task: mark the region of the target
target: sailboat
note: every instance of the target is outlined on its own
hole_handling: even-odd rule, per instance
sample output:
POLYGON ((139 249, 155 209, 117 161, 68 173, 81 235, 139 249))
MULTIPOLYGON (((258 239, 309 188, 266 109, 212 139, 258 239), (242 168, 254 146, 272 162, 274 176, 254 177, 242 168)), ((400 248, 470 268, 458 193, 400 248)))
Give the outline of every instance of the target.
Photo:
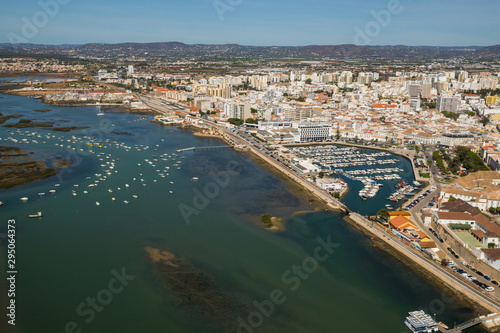
POLYGON ((99 106, 97 106, 97 110, 98 110, 97 116, 102 116, 105 114, 101 111, 101 107, 99 106))

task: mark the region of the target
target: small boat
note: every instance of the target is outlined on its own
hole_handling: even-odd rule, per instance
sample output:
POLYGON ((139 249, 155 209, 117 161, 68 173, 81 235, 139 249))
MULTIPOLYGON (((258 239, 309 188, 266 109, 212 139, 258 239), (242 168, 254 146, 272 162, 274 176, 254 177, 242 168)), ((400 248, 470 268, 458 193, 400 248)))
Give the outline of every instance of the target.
POLYGON ((39 196, 45 196, 45 193, 38 193, 39 196))
POLYGON ((128 189, 129 185, 130 184, 125 184, 125 188, 126 186, 128 189))
POLYGON ((172 194, 174 192, 172 191, 168 191, 172 194))
POLYGON ((113 196, 112 199, 112 201, 115 201, 116 200, 113 196))
POLYGON ((49 190, 49 193, 55 193, 57 191, 55 190, 49 190))
POLYGON ((134 195, 131 196, 135 199, 139 198, 138 197, 138 196, 134 194, 134 195))
POLYGON ((60 184, 55 184, 55 187, 60 187, 60 184))
POLYGON ((36 214, 29 215, 29 218, 36 218, 41 217, 43 216, 41 212, 39 212, 36 214))
POLYGON ((200 178, 196 177, 193 177, 192 180, 194 181, 196 181, 200 178))
POLYGON ((96 200, 96 205, 100 206, 99 205, 101 204, 97 201, 96 200))
POLYGON ((124 199, 124 203, 127 204, 129 203, 129 201, 125 200, 124 199))
POLYGON ((108 192, 111 193, 113 192, 112 189, 108 189, 108 192))
POLYGON ((1 202, 0 200, 0 206, 4 205, 3 204, 2 200, 1 202))
POLYGON ((84 194, 88 194, 88 191, 84 190, 86 191, 83 191, 84 194))
POLYGON ((28 197, 23 197, 19 199, 22 201, 28 201, 29 200, 28 197))
POLYGON ((73 197, 74 196, 77 196, 77 193, 76 192, 72 192, 73 197))

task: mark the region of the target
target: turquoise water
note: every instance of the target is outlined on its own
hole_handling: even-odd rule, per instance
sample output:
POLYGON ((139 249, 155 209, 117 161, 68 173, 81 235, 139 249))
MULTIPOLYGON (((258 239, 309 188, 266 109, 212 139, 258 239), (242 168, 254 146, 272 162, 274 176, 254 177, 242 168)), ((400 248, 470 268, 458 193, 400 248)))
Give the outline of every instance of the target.
MULTIPOLYGON (((408 311, 422 308, 437 314, 437 319, 451 325, 471 318, 474 314, 461 303, 454 301, 399 261, 375 247, 369 239, 344 222, 339 214, 311 211, 308 204, 289 194, 284 184, 243 155, 231 150, 174 154, 178 148, 220 145, 217 140, 193 137, 190 132, 155 124, 137 115, 107 112, 99 117, 95 107, 64 108, 50 106, 51 112, 39 113, 32 110, 48 107, 35 100, 23 97, 2 95, 0 110, 4 115, 25 114, 25 118, 58 121, 65 126, 91 126, 88 130, 60 133, 39 129, 0 129, 0 145, 11 145, 35 151, 37 157, 50 162, 56 156, 73 160, 74 164, 58 176, 0 192, 0 200, 5 203, 0 209, 1 232, 5 232, 7 218, 15 218, 17 222, 17 325, 10 332, 63 332, 67 324, 72 322, 85 332, 409 332, 403 322, 408 311), (187 260, 210 277, 221 292, 230 296, 239 307, 228 329, 213 328, 226 316, 208 318, 198 313, 194 304, 180 302, 160 279, 144 251, 146 245, 167 250, 187 260), (262 229, 258 224, 262 213, 288 217, 286 231, 274 233, 262 229), (107 298, 113 269, 134 276, 122 290, 107 298), (92 313, 86 299, 100 297, 107 304, 92 313), (318 239, 336 244, 332 253, 316 250, 321 243, 318 239), (42 219, 29 219, 28 215, 40 211, 45 215, 42 219), (190 207, 192 214, 183 216, 179 207, 190 207), (104 147, 88 146, 87 142, 100 142, 104 147), (271 312, 268 299, 277 300, 271 312), (255 302, 265 306, 259 315, 255 302), (25 204, 18 199, 25 196, 30 199, 25 204), (197 202, 202 192, 206 199, 197 202), (97 180, 98 187, 89 188, 97 180)), ((354 197, 345 199, 352 209, 363 212, 364 207, 355 202, 357 190, 354 197)), ((368 210, 377 209, 374 198, 368 210)))

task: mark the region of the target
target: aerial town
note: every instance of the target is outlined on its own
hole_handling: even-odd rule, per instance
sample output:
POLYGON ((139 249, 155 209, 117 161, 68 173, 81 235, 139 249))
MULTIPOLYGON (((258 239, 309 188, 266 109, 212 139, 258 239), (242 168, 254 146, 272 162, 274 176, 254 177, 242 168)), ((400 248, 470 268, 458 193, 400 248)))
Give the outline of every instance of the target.
MULTIPOLYGON (((361 201, 370 203, 388 181, 392 189, 378 213, 364 216, 351 212, 351 220, 383 238, 396 239, 409 246, 417 257, 424 257, 454 272, 455 286, 482 292, 496 304, 500 304, 500 101, 500 69, 497 62, 461 63, 457 59, 430 63, 411 62, 387 65, 382 61, 361 62, 275 60, 258 62, 194 61, 150 62, 138 57, 100 61, 47 59, 12 57, 0 59, 1 82, 4 93, 33 97, 54 106, 117 106, 139 114, 153 112, 155 122, 168 126, 195 128, 198 136, 217 137, 236 149, 255 153, 323 200, 328 206, 349 213, 349 207, 339 201, 354 190, 361 201), (405 179, 401 162, 393 154, 410 161, 415 181, 405 179), (350 187, 347 180, 360 185, 355 189, 350 187)), ((416 312, 407 321, 407 326, 423 324, 437 329, 432 319, 416 312)), ((485 317, 481 320, 487 327, 496 327, 500 319, 485 317)), ((436 275, 448 281, 445 271, 436 271, 436 275)), ((486 308, 491 309, 484 299, 478 301, 486 308)))

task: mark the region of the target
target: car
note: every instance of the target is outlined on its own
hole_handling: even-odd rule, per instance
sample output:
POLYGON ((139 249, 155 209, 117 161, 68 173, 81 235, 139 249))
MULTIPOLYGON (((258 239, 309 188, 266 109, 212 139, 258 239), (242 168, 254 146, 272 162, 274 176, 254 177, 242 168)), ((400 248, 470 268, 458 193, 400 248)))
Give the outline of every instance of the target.
POLYGON ((484 274, 484 278, 489 281, 492 279, 488 276, 486 275, 485 275, 484 274))
POLYGON ((499 284, 496 280, 492 280, 491 283, 498 286, 499 284))
POLYGON ((452 250, 450 247, 446 248, 449 249, 447 250, 451 252, 452 250))
POLYGON ((490 292, 494 291, 494 288, 490 286, 488 286, 484 288, 486 291, 490 292))
POLYGON ((476 271, 477 274, 481 276, 485 276, 484 275, 481 271, 476 271))
POLYGON ((477 272, 477 269, 473 268, 469 268, 472 270, 470 271, 477 272))
POLYGON ((461 258, 456 254, 453 256, 457 259, 461 258))

